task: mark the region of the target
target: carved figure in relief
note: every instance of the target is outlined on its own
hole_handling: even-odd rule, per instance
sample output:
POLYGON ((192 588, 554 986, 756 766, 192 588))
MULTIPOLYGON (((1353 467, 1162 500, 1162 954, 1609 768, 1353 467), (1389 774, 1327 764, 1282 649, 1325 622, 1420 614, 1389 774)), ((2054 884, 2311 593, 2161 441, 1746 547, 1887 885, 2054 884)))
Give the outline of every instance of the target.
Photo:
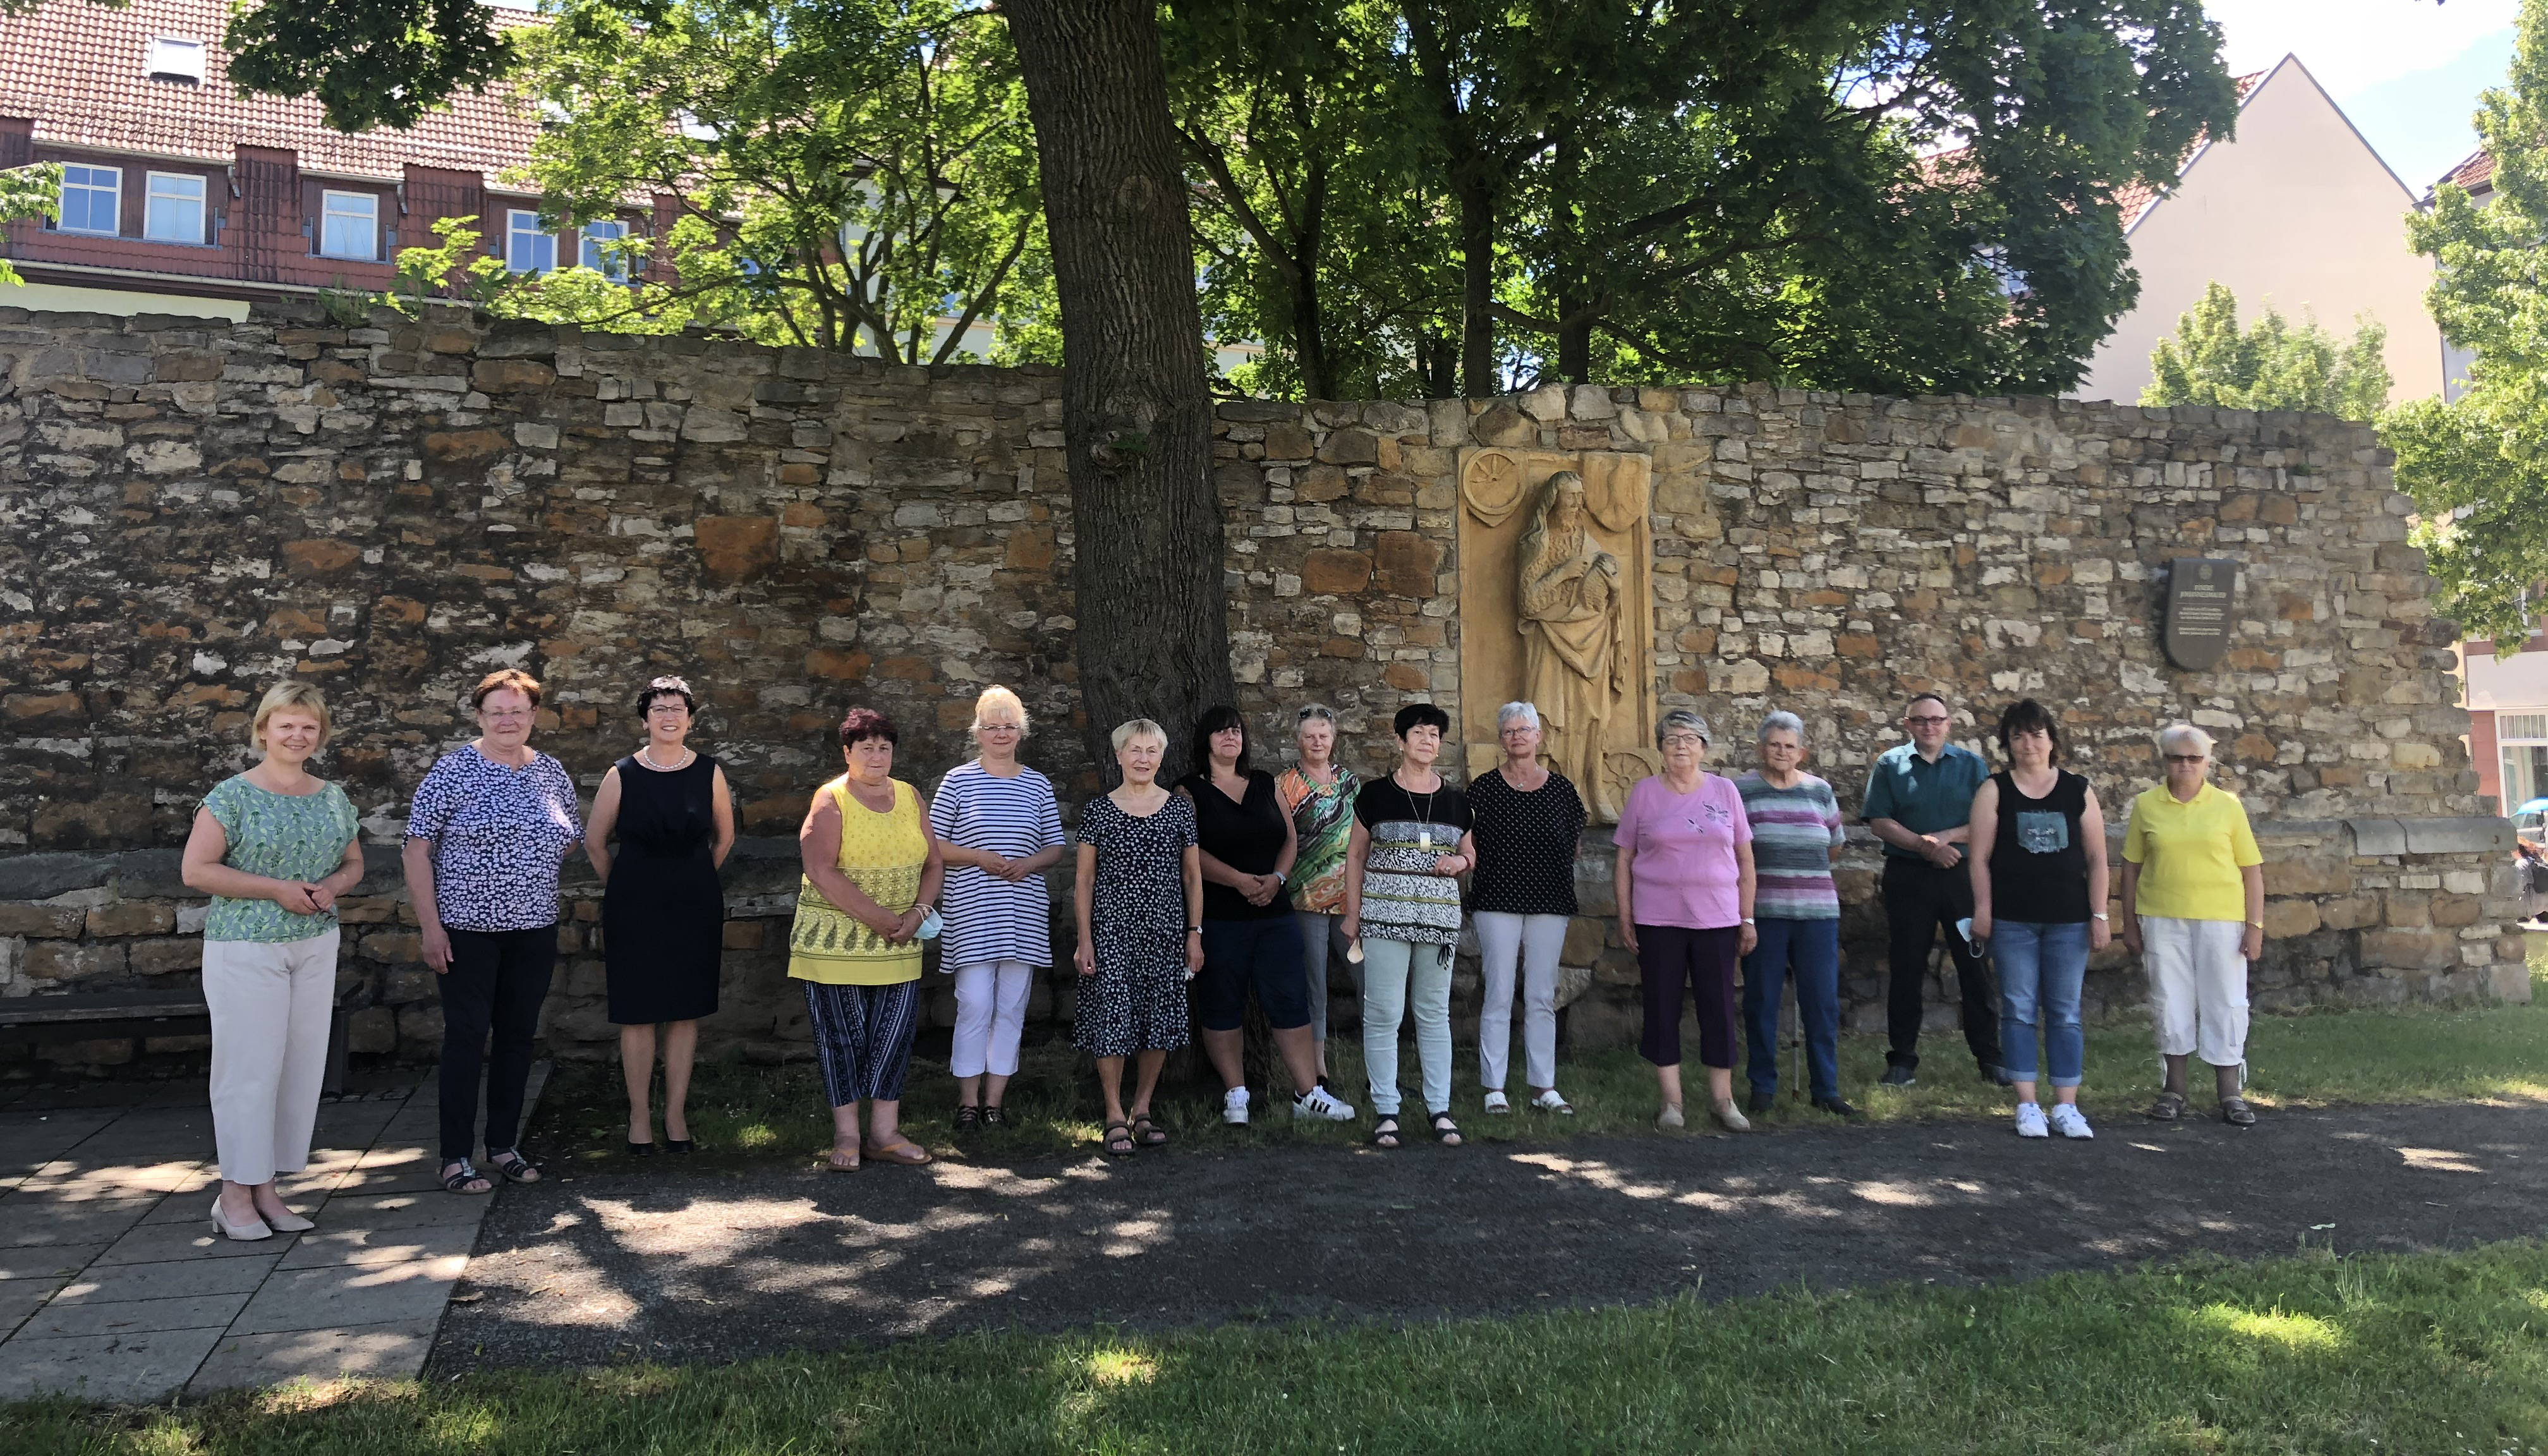
POLYGON ((1600 549, 1589 532, 1585 481, 1574 471, 1559 471, 1545 481, 1518 548, 1518 626, 1524 641, 1523 698, 1535 704, 1545 725, 1548 759, 1589 796, 1595 817, 1615 821, 1618 806, 1602 749, 1607 727, 1629 689, 1621 565, 1616 557, 1600 549))

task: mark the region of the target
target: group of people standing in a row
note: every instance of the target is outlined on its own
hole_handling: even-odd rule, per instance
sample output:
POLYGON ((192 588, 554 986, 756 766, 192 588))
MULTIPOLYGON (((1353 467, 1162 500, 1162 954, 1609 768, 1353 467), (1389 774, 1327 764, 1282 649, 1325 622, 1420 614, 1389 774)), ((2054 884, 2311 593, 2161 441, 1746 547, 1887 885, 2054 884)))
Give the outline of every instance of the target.
MULTIPOLYGON (((938 935, 958 1007, 952 1053, 958 1133, 1000 1124, 1037 971, 1053 964, 1044 871, 1076 855, 1075 1044, 1096 1058, 1110 1154, 1167 1142, 1151 1102, 1165 1054, 1189 1042, 1189 996, 1232 1125, 1249 1121, 1240 1030, 1252 994, 1295 1086, 1294 1117, 1348 1122, 1358 1114, 1328 1083, 1326 988, 1334 956, 1356 967, 1374 1143, 1401 1144, 1400 1030, 1411 1020, 1426 1130, 1454 1145, 1449 1018, 1452 954, 1472 916, 1485 977, 1479 1035, 1485 1112, 1507 1115, 1511 1009, 1519 989, 1527 1105, 1558 1116, 1555 1004, 1587 810, 1578 787, 1541 761, 1542 725, 1531 702, 1500 709, 1501 765, 1458 788, 1435 768, 1451 723, 1437 705, 1410 703, 1395 716, 1396 765, 1368 782, 1336 761, 1337 721, 1323 705, 1299 710, 1294 763, 1278 774, 1255 765, 1244 718, 1224 705, 1193 724, 1186 777, 1161 785, 1166 730, 1138 719, 1112 733, 1121 785, 1082 808, 1075 848, 1065 840, 1052 783, 1018 758, 1030 722, 1014 691, 981 693, 968 730, 978 751, 928 797, 892 774, 899 730, 882 712, 857 707, 839 725, 845 772, 816 791, 799 835, 803 873, 789 943, 836 1127, 831 1166, 930 1160, 898 1127, 927 939, 938 935)), ((414 792, 402 856, 422 952, 442 991, 441 1178, 457 1194, 543 1177, 515 1145, 535 1035, 555 964, 559 866, 581 845, 602 882, 609 1019, 620 1026, 632 1155, 690 1151, 684 1102, 698 1020, 716 1009, 724 912, 718 872, 736 835, 724 771, 685 743, 698 701, 680 678, 657 678, 635 695, 645 742, 604 774, 588 820, 565 767, 528 744, 543 688, 509 668, 489 675, 472 693, 480 735, 436 762, 414 792), (659 1051, 665 1074, 664 1139, 654 1139, 650 1085, 659 1051), (484 1071, 486 1168, 473 1161, 484 1071)), ((2002 772, 1948 742, 1948 704, 1923 693, 1903 717, 1911 739, 1875 760, 1862 816, 1883 844, 1891 961, 1889 1086, 1912 1083, 1927 962, 1941 930, 1964 993, 1964 1034, 1986 1079, 2015 1086, 2021 1135, 2092 1136, 2075 1104, 2081 1069, 2079 995, 2088 953, 2108 943, 2106 833, 2094 790, 2058 766, 2059 727, 2031 699, 2001 715, 2002 772), (2055 1104, 2048 1119, 2036 1100, 2039 1022, 2055 1104)), ((1774 1095, 1781 983, 1793 973, 1815 1107, 1850 1117, 1837 1080, 1839 900, 1831 871, 1845 829, 1831 785, 1806 772, 1802 722, 1774 711, 1758 728, 1759 767, 1733 779, 1706 772, 1711 733, 1697 713, 1674 709, 1656 727, 1661 771, 1633 786, 1614 833, 1618 935, 1642 969, 1645 1056, 1657 1069, 1661 1126, 1684 1126, 1682 1004, 1694 997, 1712 1117, 1731 1132, 1749 1130, 1731 1087, 1737 1038, 1747 1042, 1751 1112, 1774 1095)), ((215 1026, 212 1095, 224 1179, 212 1222, 234 1239, 309 1227, 281 1203, 274 1178, 305 1166, 323 1065, 337 950, 335 903, 365 872, 354 810, 341 789, 307 773, 332 726, 318 691, 298 682, 268 691, 249 728, 260 761, 206 795, 184 854, 186 883, 211 895, 203 979, 215 1026)), ((2182 723, 2160 733, 2167 781, 2137 799, 2126 839, 2122 934, 2147 965, 2167 1081, 2152 1116, 2182 1116, 2190 1055, 2214 1067, 2224 1118, 2241 1126, 2245 962, 2261 953, 2260 862, 2239 801, 2206 781, 2210 738, 2182 723)))

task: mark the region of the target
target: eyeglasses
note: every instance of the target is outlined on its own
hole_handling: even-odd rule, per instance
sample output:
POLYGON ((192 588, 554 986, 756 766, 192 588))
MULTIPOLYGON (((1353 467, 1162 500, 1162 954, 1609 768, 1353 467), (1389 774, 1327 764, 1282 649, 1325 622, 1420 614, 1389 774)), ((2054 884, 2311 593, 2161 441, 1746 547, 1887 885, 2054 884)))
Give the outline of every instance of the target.
POLYGON ((663 713, 685 713, 687 709, 686 705, 677 699, 670 701, 660 701, 649 706, 647 710, 649 715, 663 713))
POLYGON ((2165 755, 2166 762, 2171 765, 2198 766, 2208 762, 2208 755, 2165 755))
POLYGON ((1539 732, 1540 730, 1536 725, 1524 724, 1515 724, 1499 730, 1499 737, 1511 737, 1539 732))
POLYGON ((1669 734, 1661 740, 1663 748, 1697 748, 1704 746, 1705 740, 1695 735, 1685 734, 1669 734))
POLYGON ((1950 723, 1951 719, 1944 716, 1915 716, 1905 718, 1905 723, 1916 728, 1942 726, 1950 723))
POLYGON ((1010 723, 989 723, 976 726, 976 731, 980 733, 1018 733, 1023 731, 1021 725, 1010 723))

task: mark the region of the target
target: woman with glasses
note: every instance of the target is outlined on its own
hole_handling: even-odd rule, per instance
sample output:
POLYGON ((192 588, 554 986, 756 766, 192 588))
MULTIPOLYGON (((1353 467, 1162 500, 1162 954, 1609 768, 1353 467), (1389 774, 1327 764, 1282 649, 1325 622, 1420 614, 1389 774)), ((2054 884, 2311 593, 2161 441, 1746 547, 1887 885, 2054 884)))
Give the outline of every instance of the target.
POLYGON ((1657 1126, 1670 1130, 1684 1127, 1680 1025, 1684 988, 1693 993, 1713 1119, 1729 1133, 1751 1131, 1731 1095, 1736 1037, 1735 972, 1739 957, 1756 950, 1754 839, 1741 795, 1730 779, 1703 772, 1709 733, 1704 719, 1686 708, 1665 712, 1655 730, 1664 771, 1639 781, 1630 793, 1614 834, 1614 878, 1619 930, 1625 947, 1639 958, 1644 1005, 1640 1052, 1656 1067, 1661 1103, 1657 1126))
POLYGON ((599 786, 586 833, 586 851, 605 890, 602 912, 609 1019, 618 1026, 623 1078, 629 1103, 627 1152, 641 1157, 655 1154, 649 1097, 659 1039, 663 1057, 665 1149, 678 1154, 693 1150, 685 1108, 699 1020, 717 1011, 725 915, 719 869, 737 838, 729 785, 717 761, 685 746, 697 701, 682 678, 659 677, 642 688, 635 703, 647 736, 643 747, 613 764, 599 786))
POLYGON ((1574 783, 1539 760, 1544 731, 1535 704, 1517 700, 1499 709, 1498 730, 1504 763, 1471 781, 1468 791, 1480 859, 1468 902, 1477 928, 1483 981, 1479 1033, 1479 1059, 1485 1113, 1504 1116, 1512 1110, 1504 1086, 1508 1070, 1511 1015, 1518 969, 1523 1007, 1524 1071, 1533 1110, 1563 1116, 1575 1111, 1555 1086, 1556 1007, 1559 961, 1569 924, 1576 911, 1575 864, 1587 813, 1574 783))
POLYGON ((1344 899, 1345 861, 1350 838, 1353 804, 1362 782, 1351 770, 1333 762, 1337 725, 1331 709, 1313 703, 1299 711, 1296 733, 1297 763, 1276 777, 1277 798, 1293 822, 1298 851, 1288 885, 1294 916, 1301 933, 1319 1087, 1327 1090, 1328 975, 1331 955, 1343 958, 1337 930, 1344 899))
POLYGON ((1065 849, 1054 790, 1047 777, 1018 761, 1030 723, 1020 697, 1006 686, 994 685, 978 695, 970 728, 978 758, 948 773, 931 802, 930 822, 946 864, 941 970, 954 975, 957 1010, 950 1063, 959 1091, 954 1127, 958 1134, 1006 1123, 1003 1100, 1008 1083, 1018 1070, 1023 1025, 1036 973, 1051 965, 1050 911, 1043 872, 1059 862, 1065 849))
POLYGON ((2122 888, 2123 940, 2143 959, 2165 1081, 2148 1115, 2164 1122, 2182 1117, 2188 1106, 2188 1057, 2197 1054, 2213 1069, 2218 1107, 2226 1124, 2252 1127, 2256 1117, 2242 1098, 2248 963, 2262 956, 2264 888, 2258 848, 2240 799, 2206 780, 2214 740, 2200 728, 2177 722, 2157 735, 2166 778, 2133 800, 2125 838, 2122 888))
POLYGON ((1987 946, 1998 970, 2002 1012, 2001 1047, 2016 1095, 2015 1130, 2020 1138, 2089 1139, 2094 1134, 2076 1104, 2085 1058, 2079 1004, 2089 956, 2108 945, 2106 834, 2101 805, 2084 778, 2059 768, 2060 732, 2050 712, 2031 697, 2009 707, 2001 716, 1997 736, 2010 765, 1978 788, 1970 809, 1969 871, 1974 903, 1970 938, 1987 946), (2056 1099, 2048 1117, 2037 1099, 2039 1018, 2043 1028, 2043 1057, 2056 1099))
POLYGON ((484 1144, 491 1170, 509 1182, 539 1182, 543 1172, 519 1152, 516 1141, 539 1018, 552 978, 556 954, 560 864, 585 839, 575 784, 561 764, 528 744, 544 689, 519 669, 501 669, 483 678, 472 693, 480 734, 437 762, 413 793, 402 862, 426 962, 437 974, 445 1029, 439 1074, 441 1176, 447 1192, 489 1194, 495 1183, 472 1164, 482 1065, 487 1089, 484 1144))

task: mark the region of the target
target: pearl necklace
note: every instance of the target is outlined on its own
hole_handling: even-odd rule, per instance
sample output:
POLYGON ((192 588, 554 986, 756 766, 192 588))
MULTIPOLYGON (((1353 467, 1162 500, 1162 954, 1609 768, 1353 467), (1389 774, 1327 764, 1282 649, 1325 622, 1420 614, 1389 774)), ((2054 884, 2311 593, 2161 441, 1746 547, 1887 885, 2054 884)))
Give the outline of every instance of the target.
POLYGON ((684 748, 682 760, 672 766, 664 766, 653 759, 650 744, 640 749, 638 756, 650 770, 661 773, 677 772, 685 767, 695 758, 695 752, 684 748))

